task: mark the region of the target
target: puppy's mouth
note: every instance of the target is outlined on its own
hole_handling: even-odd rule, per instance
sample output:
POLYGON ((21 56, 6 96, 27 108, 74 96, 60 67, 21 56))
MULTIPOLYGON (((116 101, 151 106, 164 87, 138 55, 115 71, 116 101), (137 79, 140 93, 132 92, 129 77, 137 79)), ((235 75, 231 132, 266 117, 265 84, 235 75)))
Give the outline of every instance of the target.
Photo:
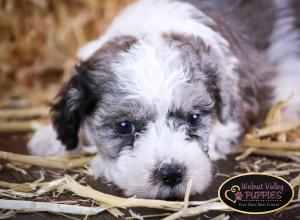
POLYGON ((182 199, 185 191, 186 185, 188 180, 187 175, 187 168, 182 163, 178 163, 173 161, 169 163, 164 163, 156 166, 152 173, 153 173, 152 178, 153 188, 156 188, 155 198, 158 199, 175 200, 182 199))
POLYGON ((183 199, 186 187, 186 182, 188 181, 185 181, 173 187, 162 185, 164 184, 157 184, 154 186, 157 190, 156 191, 156 195, 151 195, 156 199, 162 199, 170 201, 182 200, 183 199))

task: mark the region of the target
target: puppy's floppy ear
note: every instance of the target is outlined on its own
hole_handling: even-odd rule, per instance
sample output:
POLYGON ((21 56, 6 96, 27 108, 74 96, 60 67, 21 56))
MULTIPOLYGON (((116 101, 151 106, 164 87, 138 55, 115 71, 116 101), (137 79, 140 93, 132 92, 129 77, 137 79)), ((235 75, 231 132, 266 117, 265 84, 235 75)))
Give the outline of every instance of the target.
POLYGON ((207 76, 205 82, 207 86, 208 91, 214 99, 215 101, 216 112, 220 122, 225 123, 230 119, 233 113, 234 105, 234 100, 233 95, 231 90, 234 90, 230 80, 226 79, 226 76, 221 72, 212 70, 212 71, 205 72, 207 76))
POLYGON ((115 55, 121 52, 127 52, 130 48, 138 40, 132 36, 118 36, 107 42, 91 56, 85 61, 76 67, 76 72, 70 80, 61 91, 58 96, 58 101, 53 106, 51 112, 52 112, 53 124, 57 133, 57 137, 67 148, 69 150, 76 148, 78 141, 78 134, 81 124, 85 118, 93 112, 98 102, 100 101, 101 97, 100 97, 104 90, 107 91, 113 87, 110 83, 114 83, 110 65, 115 55))
POLYGON ((200 66, 201 71, 204 73, 204 81, 206 85, 207 90, 215 101, 215 107, 218 118, 220 122, 225 123, 231 118, 234 112, 235 101, 234 97, 234 93, 236 90, 236 86, 229 75, 232 75, 232 73, 228 73, 226 68, 222 65, 227 65, 225 61, 221 58, 208 46, 198 37, 194 39, 193 44, 197 51, 201 61, 200 66), (199 44, 202 49, 199 51, 199 44))
POLYGON ((66 146, 67 150, 71 150, 77 147, 78 141, 78 133, 82 120, 93 111, 95 106, 97 102, 97 94, 95 94, 96 89, 93 81, 90 75, 84 65, 79 65, 81 66, 76 66, 76 72, 69 81, 62 89, 58 95, 58 101, 53 105, 51 110, 53 122, 54 127, 57 133, 57 138, 66 146))

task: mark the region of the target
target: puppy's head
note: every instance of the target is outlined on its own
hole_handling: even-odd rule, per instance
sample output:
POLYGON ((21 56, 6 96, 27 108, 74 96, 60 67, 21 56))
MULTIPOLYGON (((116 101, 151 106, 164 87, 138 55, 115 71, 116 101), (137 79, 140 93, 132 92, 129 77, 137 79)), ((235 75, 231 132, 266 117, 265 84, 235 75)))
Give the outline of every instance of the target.
POLYGON ((121 36, 107 43, 90 58, 77 67, 77 72, 62 91, 59 99, 53 108, 54 124, 60 140, 70 149, 76 148, 78 140, 78 130, 81 125, 92 143, 99 148, 98 162, 93 165, 99 176, 103 176, 123 189, 126 194, 142 197, 163 198, 183 195, 189 178, 193 178, 192 192, 202 192, 207 186, 211 180, 211 164, 207 153, 209 132, 213 119, 226 120, 230 111, 228 105, 229 97, 226 86, 227 80, 222 74, 223 64, 219 62, 220 58, 218 53, 198 37, 184 36, 177 34, 166 34, 153 40, 152 38, 137 39, 131 36, 121 36))

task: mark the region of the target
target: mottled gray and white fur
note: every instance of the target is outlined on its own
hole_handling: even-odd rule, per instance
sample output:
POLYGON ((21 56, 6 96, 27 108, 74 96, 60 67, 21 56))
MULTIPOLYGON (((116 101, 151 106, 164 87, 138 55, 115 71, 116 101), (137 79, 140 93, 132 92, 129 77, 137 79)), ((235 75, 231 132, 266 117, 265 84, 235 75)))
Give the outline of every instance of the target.
POLYGON ((193 178, 192 193, 202 193, 212 181, 212 161, 223 157, 234 150, 241 140, 246 129, 254 123, 259 123, 266 111, 273 103, 294 93, 294 97, 286 108, 284 118, 291 120, 299 116, 300 102, 300 64, 299 1, 245 0, 192 0, 186 1, 164 0, 140 0, 131 5, 118 15, 104 34, 78 50, 79 63, 75 69, 75 73, 60 93, 52 109, 53 124, 37 131, 28 145, 30 153, 40 155, 50 155, 65 154, 67 150, 79 149, 83 145, 97 148, 97 155, 92 164, 95 177, 103 177, 123 189, 126 195, 153 198, 164 198, 184 195, 187 180, 193 178))

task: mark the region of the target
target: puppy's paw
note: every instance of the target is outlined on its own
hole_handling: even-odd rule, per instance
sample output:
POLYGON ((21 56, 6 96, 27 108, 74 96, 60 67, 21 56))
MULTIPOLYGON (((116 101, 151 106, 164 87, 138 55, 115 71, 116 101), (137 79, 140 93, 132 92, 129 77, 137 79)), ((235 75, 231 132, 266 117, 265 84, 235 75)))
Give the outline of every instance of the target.
POLYGON ((97 179, 103 176, 103 167, 106 165, 103 163, 103 159, 98 153, 98 156, 97 154, 93 160, 92 160, 89 172, 89 175, 93 176, 96 180, 97 179))
POLYGON ((64 145, 58 140, 57 139, 57 135, 52 125, 53 124, 50 124, 46 126, 37 130, 34 134, 31 139, 27 144, 27 148, 30 154, 41 156, 51 156, 62 155, 66 155, 68 154, 64 145))
POLYGON ((233 153, 236 149, 238 145, 240 136, 241 136, 242 132, 242 130, 238 124, 234 122, 229 122, 225 125, 220 123, 221 122, 217 122, 212 128, 209 140, 209 155, 212 161, 213 160, 226 159, 226 155, 233 153))

